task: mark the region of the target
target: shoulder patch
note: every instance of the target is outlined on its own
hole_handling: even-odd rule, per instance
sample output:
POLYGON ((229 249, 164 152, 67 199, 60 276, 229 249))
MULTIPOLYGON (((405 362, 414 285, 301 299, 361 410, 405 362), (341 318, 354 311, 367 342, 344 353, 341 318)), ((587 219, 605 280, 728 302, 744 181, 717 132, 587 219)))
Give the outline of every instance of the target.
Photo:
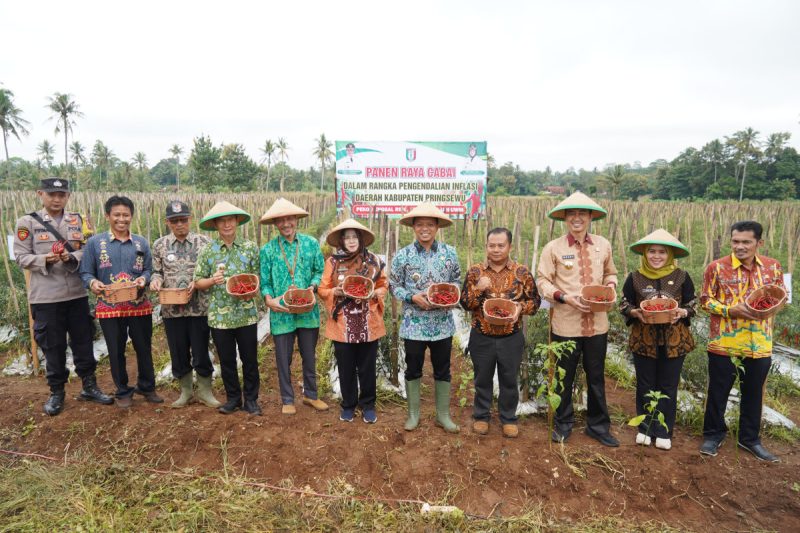
POLYGON ((20 241, 24 241, 25 240, 29 237, 30 233, 29 229, 25 227, 18 227, 17 230, 17 236, 20 241))

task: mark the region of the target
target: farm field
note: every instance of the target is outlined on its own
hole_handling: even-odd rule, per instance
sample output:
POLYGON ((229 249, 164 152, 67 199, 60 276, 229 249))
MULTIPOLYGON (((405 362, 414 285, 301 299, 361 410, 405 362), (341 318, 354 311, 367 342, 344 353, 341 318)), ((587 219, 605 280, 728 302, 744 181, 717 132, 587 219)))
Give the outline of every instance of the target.
MULTIPOLYGON (((137 400, 130 411, 75 402, 79 387, 76 379, 67 388, 67 409, 54 419, 40 412, 47 393, 43 377, 0 377, 0 531, 87 530, 302 530, 619 531, 708 530, 710 523, 725 530, 800 530, 800 482, 797 433, 769 434, 765 442, 783 462, 769 466, 735 450, 729 438, 716 459, 700 457, 696 425, 679 425, 671 452, 633 446, 635 430, 625 424, 635 413, 630 384, 616 374, 607 378, 610 410, 622 447, 607 450, 577 430, 566 446, 550 445, 544 416, 522 418, 520 439, 503 439, 496 421, 485 438, 469 433, 471 397, 468 387, 463 408, 453 394, 452 409, 463 431, 454 437, 433 426, 431 368, 426 364, 423 394, 423 422, 417 432, 403 432, 404 399, 387 392, 380 393, 377 425, 339 422, 334 399, 331 410, 321 414, 299 405, 296 417, 281 417, 271 340, 260 348, 263 417, 225 416, 195 405, 181 411, 164 407, 178 396, 175 387, 163 391, 167 403, 157 407, 137 400), (422 503, 458 506, 457 513, 421 515, 422 503)), ((699 286, 704 265, 718 252, 727 254, 726 229, 734 220, 755 219, 765 224, 765 249, 795 275, 800 225, 800 204, 795 202, 709 203, 599 201, 611 214, 592 229, 612 241, 621 279, 638 264, 627 245, 659 226, 675 233, 693 252, 682 264, 699 286)), ((442 232, 441 239, 458 247, 462 268, 483 258, 482 243, 487 227, 506 226, 515 233, 513 256, 530 265, 546 242, 563 231, 545 216, 557 199, 490 196, 488 220, 459 222, 442 232)), ((0 298, 5 313, 0 326, 13 325, 23 333, 0 349, 0 365, 25 351, 27 323, 23 276, 16 265, 6 263, 0 298)), ((298 230, 318 237, 337 222, 333 196, 291 193, 285 196, 312 212, 298 230)), ((163 208, 174 195, 133 193, 137 209, 132 230, 154 240, 163 233, 163 208)), ((181 195, 193 205, 197 220, 220 197, 249 211, 256 220, 277 196, 273 194, 181 195)), ((380 216, 366 222, 379 236, 372 250, 389 254, 412 240, 411 232, 380 216)), ((36 207, 33 193, 0 193, 0 226, 11 235, 15 217, 36 207)), ((776 378, 768 400, 795 422, 800 422, 800 389, 776 378)), ((70 209, 90 213, 100 230, 106 227, 100 215, 104 193, 79 193, 72 196, 70 209)), ((781 342, 797 347, 800 323, 796 302, 779 319, 781 342)), ((531 344, 546 340, 546 316, 542 311, 527 324, 531 344)), ((470 366, 457 347, 453 354, 454 386, 464 382, 470 366)), ((244 225, 245 237, 263 243, 271 236, 267 226, 244 225)), ((161 327, 154 337, 154 360, 169 361, 161 327)), ((108 363, 101 363, 98 372, 101 387, 112 390, 108 363)), ((392 371, 396 371, 396 352, 389 337, 384 354, 392 371)), ((621 345, 626 335, 619 319, 614 319, 612 340, 621 345)), ((130 372, 136 373, 131 349, 130 372)), ((1 252, 7 262, 6 241, 1 252)))

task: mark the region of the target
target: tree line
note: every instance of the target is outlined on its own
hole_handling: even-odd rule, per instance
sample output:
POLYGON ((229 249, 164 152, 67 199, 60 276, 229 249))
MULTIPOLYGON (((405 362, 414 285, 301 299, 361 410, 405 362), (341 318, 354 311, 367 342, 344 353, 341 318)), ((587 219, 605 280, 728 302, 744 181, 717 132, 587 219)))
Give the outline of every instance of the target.
MULTIPOLYGON (((259 150, 259 161, 253 160, 239 143, 215 144, 207 134, 196 137, 190 149, 174 144, 168 150, 172 157, 163 159, 151 166, 144 152, 136 152, 130 160, 122 159, 100 139, 90 147, 72 137, 73 127, 84 116, 74 97, 67 93, 55 93, 47 99, 56 138, 63 136, 63 161, 56 157, 56 144, 45 138, 37 146, 37 158, 31 161, 9 155, 8 140, 12 137, 19 139, 29 135, 28 122, 14 102, 14 92, 0 86, 0 126, 5 154, 0 177, 6 190, 34 187, 43 175, 72 177, 78 190, 139 190, 188 189, 207 192, 260 190, 279 191, 332 191, 334 187, 333 170, 335 157, 332 142, 323 134, 315 139, 312 154, 318 165, 303 170, 290 166, 292 148, 284 137, 266 140, 259 150)), ((645 166, 639 164, 611 164, 601 169, 535 170, 524 170, 511 161, 497 167, 493 155, 488 155, 488 192, 497 195, 536 195, 549 190, 556 194, 580 190, 613 198, 694 199, 775 199, 798 198, 800 194, 800 154, 789 144, 790 134, 783 131, 765 136, 749 127, 723 138, 710 141, 701 148, 688 147, 672 160, 659 159, 645 166)))

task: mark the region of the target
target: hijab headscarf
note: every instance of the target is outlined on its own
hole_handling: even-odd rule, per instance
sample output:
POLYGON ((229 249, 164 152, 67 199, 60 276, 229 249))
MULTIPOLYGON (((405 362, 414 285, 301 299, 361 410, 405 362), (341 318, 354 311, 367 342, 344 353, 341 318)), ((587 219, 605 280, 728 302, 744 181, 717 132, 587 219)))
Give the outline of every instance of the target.
POLYGON ((674 253, 672 246, 664 246, 667 252, 667 259, 664 265, 657 269, 652 268, 647 260, 647 253, 652 246, 655 245, 648 244, 640 258, 640 265, 638 272, 649 279, 658 279, 670 274, 676 269, 674 253))

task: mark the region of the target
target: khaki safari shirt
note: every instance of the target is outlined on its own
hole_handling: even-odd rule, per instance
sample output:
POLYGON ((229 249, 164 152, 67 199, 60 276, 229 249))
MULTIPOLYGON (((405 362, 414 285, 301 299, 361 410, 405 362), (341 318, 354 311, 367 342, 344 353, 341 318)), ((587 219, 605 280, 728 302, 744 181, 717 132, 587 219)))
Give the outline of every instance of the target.
POLYGON ((64 211, 61 219, 52 219, 45 210, 36 211, 42 219, 52 225, 76 251, 70 253, 71 259, 67 262, 46 263, 46 256, 52 252, 52 246, 59 240, 29 214, 23 216, 17 221, 13 249, 17 264, 22 268, 30 270, 31 275, 28 299, 31 304, 51 303, 71 300, 88 296, 78 273, 79 263, 83 253, 82 247, 86 238, 83 231, 84 224, 81 215, 75 212, 64 211))
MULTIPOLYGON (((171 233, 156 240, 152 246, 153 268, 150 281, 159 280, 162 284, 162 288, 186 288, 193 280, 195 267, 200 250, 210 242, 210 238, 190 231, 182 242, 171 233)), ((165 318, 172 318, 196 316, 206 316, 208 309, 208 291, 195 290, 189 302, 183 305, 161 305, 161 315, 165 318)))
POLYGON ((556 301, 555 296, 557 292, 567 295, 579 294, 583 286, 596 285, 617 284, 617 270, 613 261, 610 243, 601 236, 587 233, 583 242, 576 241, 571 234, 555 239, 544 246, 537 270, 537 284, 541 296, 553 304, 553 312, 551 326, 554 334, 564 337, 587 337, 607 333, 609 326, 607 312, 583 313, 566 304, 562 304, 556 301))

